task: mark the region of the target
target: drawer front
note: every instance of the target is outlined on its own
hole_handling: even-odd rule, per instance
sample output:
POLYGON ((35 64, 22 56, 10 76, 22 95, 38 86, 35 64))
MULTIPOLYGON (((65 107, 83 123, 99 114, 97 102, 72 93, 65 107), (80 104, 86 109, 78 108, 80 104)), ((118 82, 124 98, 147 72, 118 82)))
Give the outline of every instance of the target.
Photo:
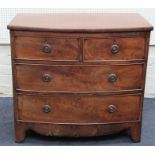
POLYGON ((71 95, 67 96, 63 95, 55 96, 37 96, 29 95, 25 96, 23 95, 19 95, 18 98, 18 118, 19 120, 30 121, 51 122, 56 123, 102 123, 111 122, 132 121, 137 120, 139 119, 140 111, 140 101, 141 97, 138 95, 128 95, 120 96, 122 95, 104 96, 83 96, 71 95))
POLYGON ((123 90, 140 89, 142 86, 143 80, 142 75, 143 77, 143 65, 123 65, 117 66, 119 65, 111 66, 87 66, 89 65, 83 66, 78 66, 80 65, 72 66, 68 66, 66 65, 62 66, 54 65, 56 66, 30 65, 24 65, 19 64, 21 65, 16 65, 16 79, 17 89, 29 90, 38 91, 61 91, 78 92, 101 91, 116 91, 123 90))
POLYGON ((66 38, 47 38, 23 37, 16 37, 15 42, 15 52, 16 58, 38 60, 78 60, 79 50, 79 46, 78 39, 66 38))
POLYGON ((145 38, 143 37, 136 37, 132 38, 115 38, 99 39, 95 39, 89 38, 91 39, 85 39, 84 44, 84 59, 87 60, 125 60, 140 59, 144 59, 145 57, 145 38))

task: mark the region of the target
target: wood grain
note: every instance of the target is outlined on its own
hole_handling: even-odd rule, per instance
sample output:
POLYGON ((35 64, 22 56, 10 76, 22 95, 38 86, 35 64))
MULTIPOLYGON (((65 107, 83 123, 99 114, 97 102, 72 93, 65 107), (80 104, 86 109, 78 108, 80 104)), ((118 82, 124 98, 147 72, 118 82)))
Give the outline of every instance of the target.
POLYGON ((65 123, 73 124, 90 123, 105 123, 127 121, 134 121, 139 120, 140 115, 141 114, 136 111, 140 111, 140 102, 141 96, 139 95, 126 95, 120 96, 122 95, 102 96, 89 96, 71 95, 67 96, 63 95, 59 96, 48 96, 22 95, 18 95, 18 118, 19 120, 35 122, 39 122, 58 123, 58 124, 65 123), (49 113, 45 113, 43 109, 43 108, 46 104, 47 105, 51 107, 51 111, 49 113), (112 113, 108 112, 108 109, 110 105, 112 105, 116 107, 116 111, 112 113))
POLYGON ((82 32, 80 31, 87 32, 111 32, 120 31, 118 32, 125 31, 148 31, 153 29, 153 27, 142 17, 138 14, 130 13, 109 13, 105 14, 99 13, 94 14, 86 13, 81 13, 75 14, 77 13, 68 14, 62 13, 64 14, 58 13, 59 14, 54 13, 56 14, 18 14, 8 26, 8 29, 14 30, 18 30, 49 31, 56 31, 61 32, 65 31, 70 32, 82 32))
POLYGON ((146 58, 145 57, 145 53, 144 51, 145 45, 145 37, 139 37, 123 38, 111 37, 113 38, 109 38, 97 39, 89 38, 84 40, 84 60, 123 60, 142 59, 146 58), (118 53, 113 54, 111 51, 112 45, 117 45, 119 46, 119 50, 118 53))
POLYGON ((141 132, 139 132, 141 128, 141 122, 131 122, 104 124, 84 125, 80 125, 68 124, 69 125, 63 124, 56 124, 42 123, 38 123, 28 122, 18 121, 17 124, 15 134, 16 134, 15 141, 19 143, 24 141, 26 135, 26 131, 31 130, 36 132, 37 133, 48 136, 67 137, 72 137, 76 138, 81 137, 86 137, 101 136, 116 133, 124 130, 128 130, 131 131, 131 138, 133 141, 134 142, 139 142, 140 140, 140 138, 141 132))
POLYGON ((16 37, 15 42, 15 49, 16 53, 15 54, 16 58, 21 58, 34 59, 41 60, 39 59, 50 60, 77 60, 80 52, 79 51, 79 42, 77 38, 53 38, 43 37, 45 38, 37 37, 16 37), (51 46, 51 52, 47 53, 46 54, 43 50, 43 46, 46 44, 47 44, 51 46))
POLYGON ((102 66, 96 66, 86 65, 81 66, 77 65, 71 66, 63 65, 65 66, 54 65, 56 66, 40 65, 25 65, 19 64, 21 65, 16 65, 16 78, 17 84, 16 88, 18 89, 25 90, 40 91, 41 90, 50 92, 55 91, 82 92, 87 92, 92 91, 90 92, 103 91, 115 91, 124 90, 141 89, 142 87, 142 81, 143 65, 134 65, 102 66), (117 78, 117 82, 110 82, 108 79, 109 75, 113 73, 116 74, 117 78), (47 82, 42 81, 42 77, 45 75, 49 75, 50 78, 51 76, 51 81, 47 82))

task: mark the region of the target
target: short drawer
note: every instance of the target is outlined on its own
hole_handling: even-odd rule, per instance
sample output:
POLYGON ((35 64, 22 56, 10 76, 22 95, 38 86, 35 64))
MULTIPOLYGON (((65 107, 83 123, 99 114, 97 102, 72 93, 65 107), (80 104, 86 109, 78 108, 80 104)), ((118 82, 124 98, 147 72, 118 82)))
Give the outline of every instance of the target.
POLYGON ((43 91, 47 92, 54 91, 77 92, 101 91, 114 91, 125 90, 140 89, 142 88, 143 78, 142 79, 143 73, 143 65, 118 65, 104 66, 82 65, 84 66, 76 65, 72 66, 68 65, 38 65, 32 64, 27 65, 23 64, 20 64, 16 65, 16 88, 22 90, 43 91))
POLYGON ((22 37, 16 37, 15 40, 15 54, 16 58, 22 59, 37 60, 78 60, 79 50, 79 43, 78 39, 70 38, 50 38, 28 37, 24 37, 20 36, 22 37))
POLYGON ((54 123, 104 123, 109 122, 107 123, 113 122, 132 121, 139 120, 140 116, 141 100, 141 96, 137 95, 123 95, 101 96, 90 96, 70 95, 64 96, 66 95, 45 96, 23 95, 19 95, 18 98, 18 118, 19 120, 28 121, 49 122, 54 123))
POLYGON ((93 38, 89 38, 84 40, 84 59, 89 61, 91 60, 95 61, 95 60, 99 61, 108 60, 127 60, 144 59, 145 57, 145 38, 143 37, 135 37, 131 38, 93 38))

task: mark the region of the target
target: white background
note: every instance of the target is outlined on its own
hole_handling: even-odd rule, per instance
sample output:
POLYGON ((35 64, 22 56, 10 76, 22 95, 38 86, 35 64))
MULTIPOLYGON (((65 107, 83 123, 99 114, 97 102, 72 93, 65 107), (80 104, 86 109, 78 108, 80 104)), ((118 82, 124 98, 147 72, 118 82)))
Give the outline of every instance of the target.
MULTIPOLYGON (((48 8, 48 7, 56 9, 57 8, 77 8, 88 8, 86 9, 93 8, 120 8, 150 8, 155 7, 154 0, 4 0, 0 0, 0 7, 7 8, 48 8)), ((57 155, 61 154, 66 155, 84 155, 101 155, 105 154, 112 155, 110 154, 121 155, 132 155, 137 154, 143 155, 148 154, 155 154, 155 147, 111 147, 113 146, 105 147, 104 146, 98 147, 63 147, 50 147, 52 146, 46 147, 42 147, 38 146, 40 147, 6 147, 0 148, 0 153, 3 154, 19 155, 23 154, 24 155, 28 155, 35 154, 40 155, 44 154, 49 155, 57 155)), ((153 81, 155 80, 153 78, 152 85, 154 85, 153 81)), ((155 52, 154 48, 151 52, 155 52)), ((0 48, 0 54, 2 50, 0 48)), ((5 57, 6 52, 3 56, 5 57)), ((153 65, 154 61, 152 61, 153 65)), ((154 70, 152 70, 151 74, 154 70)), ((0 71, 1 73, 1 68, 0 71)))

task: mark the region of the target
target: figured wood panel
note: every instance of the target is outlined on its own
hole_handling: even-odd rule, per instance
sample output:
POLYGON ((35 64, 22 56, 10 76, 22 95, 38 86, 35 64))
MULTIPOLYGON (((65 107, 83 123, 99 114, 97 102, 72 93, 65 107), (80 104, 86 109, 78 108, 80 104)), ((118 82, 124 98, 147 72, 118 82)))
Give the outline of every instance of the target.
POLYGON ((43 91, 59 91, 78 92, 101 91, 117 91, 122 90, 141 89, 143 86, 143 78, 142 80, 143 72, 143 65, 131 65, 101 66, 95 66, 87 65, 83 66, 77 65, 72 66, 66 65, 62 66, 56 65, 51 66, 41 65, 25 65, 19 64, 21 65, 16 65, 16 78, 17 84, 16 89, 24 90, 43 91), (117 76, 117 80, 114 82, 110 82, 108 78, 110 74, 114 74, 117 76), (43 82, 43 77, 44 75, 48 75, 51 79, 51 81, 47 82, 43 82))
POLYGON ((70 95, 48 96, 18 95, 18 120, 29 121, 49 122, 54 123, 99 123, 129 121, 134 121, 139 119, 140 111, 140 102, 141 96, 137 95, 126 95, 122 96, 117 95, 113 96, 86 96, 70 95), (111 104, 112 105, 116 107, 116 111, 114 113, 110 113, 108 112, 108 108, 111 104), (42 108, 46 105, 50 106, 51 110, 49 113, 45 113, 42 108))
POLYGON ((21 36, 15 38, 15 52, 16 58, 38 60, 76 60, 78 59, 79 51, 79 43, 78 39, 70 38, 57 38, 39 37, 27 37, 21 36), (51 49, 52 50, 48 53, 45 53, 43 50, 44 45, 49 45, 51 49))
POLYGON ((97 39, 99 38, 93 39, 95 38, 89 38, 84 40, 84 59, 87 60, 125 60, 140 59, 144 59, 145 57, 145 37, 139 36, 135 37, 127 38, 119 38, 113 37, 109 38, 97 39), (119 47, 119 51, 116 53, 112 53, 112 47, 113 45, 117 45, 119 47))

